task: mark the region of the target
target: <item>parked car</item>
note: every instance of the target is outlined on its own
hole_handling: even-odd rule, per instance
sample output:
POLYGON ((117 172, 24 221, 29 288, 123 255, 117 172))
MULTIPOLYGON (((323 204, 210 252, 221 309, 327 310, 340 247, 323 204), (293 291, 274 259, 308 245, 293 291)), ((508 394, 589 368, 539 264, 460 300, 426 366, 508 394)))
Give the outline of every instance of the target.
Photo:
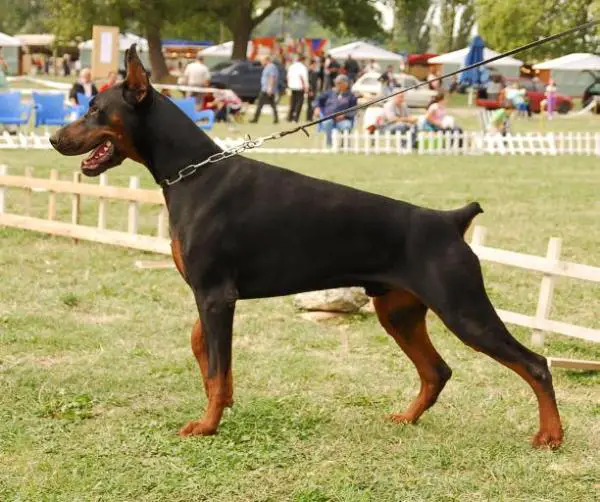
MULTIPOLYGON (((238 95, 241 99, 252 103, 257 98, 260 91, 260 80, 263 68, 262 64, 258 61, 244 60, 233 60, 220 63, 211 68, 211 86, 217 88, 230 89, 238 95)), ((286 90, 286 74, 285 69, 275 62, 279 68, 279 94, 281 95, 286 90)))
MULTIPOLYGON (((592 100, 600 98, 600 76, 595 72, 587 70, 585 72, 590 74, 594 80, 584 91, 582 98, 582 107, 585 108, 589 105, 592 100)), ((600 107, 596 106, 596 113, 600 113, 600 107)))
MULTIPOLYGON (((545 89, 546 85, 542 82, 529 79, 507 79, 506 84, 510 86, 515 82, 519 82, 522 87, 526 89, 526 96, 531 108, 532 112, 537 113, 541 112, 541 103, 545 98, 545 89)), ((504 106, 503 93, 496 95, 490 95, 488 99, 483 99, 477 98, 476 105, 490 110, 494 110, 504 106)), ((561 114, 565 114, 572 110, 574 106, 573 101, 571 97, 563 94, 557 93, 556 98, 556 111, 561 114)))
MULTIPOLYGON (((366 99, 373 99, 382 95, 382 83, 378 80, 382 73, 372 72, 368 72, 359 77, 352 87, 352 92, 366 99)), ((430 90, 425 84, 423 87, 409 91, 405 95, 406 99, 406 103, 409 108, 426 108, 436 91, 430 90)), ((403 88, 411 87, 421 82, 412 75, 405 73, 395 73, 394 77, 397 83, 403 88)))

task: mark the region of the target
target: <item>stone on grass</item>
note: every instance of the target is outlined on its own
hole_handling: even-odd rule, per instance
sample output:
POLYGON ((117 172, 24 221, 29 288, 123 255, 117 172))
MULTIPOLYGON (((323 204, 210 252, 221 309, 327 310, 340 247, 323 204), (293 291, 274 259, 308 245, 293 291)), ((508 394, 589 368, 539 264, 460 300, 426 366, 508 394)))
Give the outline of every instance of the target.
POLYGON ((354 313, 359 311, 359 309, 369 302, 369 298, 365 293, 363 288, 354 287, 350 288, 342 288, 325 290, 298 294, 294 296, 294 303, 295 307, 302 310, 347 313, 354 313))

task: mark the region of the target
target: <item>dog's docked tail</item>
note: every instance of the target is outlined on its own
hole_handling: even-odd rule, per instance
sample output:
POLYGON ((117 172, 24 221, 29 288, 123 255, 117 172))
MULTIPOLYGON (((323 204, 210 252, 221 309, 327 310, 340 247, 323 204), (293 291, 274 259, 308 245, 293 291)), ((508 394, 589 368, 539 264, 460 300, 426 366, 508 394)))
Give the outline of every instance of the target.
POLYGON ((460 232, 464 235, 469 227, 473 219, 479 214, 484 212, 479 203, 477 202, 473 202, 468 204, 462 208, 452 211, 451 214, 460 232))

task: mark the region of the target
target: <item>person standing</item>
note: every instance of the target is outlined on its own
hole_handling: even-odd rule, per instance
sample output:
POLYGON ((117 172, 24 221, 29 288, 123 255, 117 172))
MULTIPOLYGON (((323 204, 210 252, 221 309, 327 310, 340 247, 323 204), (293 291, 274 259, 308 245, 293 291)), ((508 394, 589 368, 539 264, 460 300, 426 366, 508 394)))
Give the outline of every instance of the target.
POLYGON ((100 86, 98 92, 101 93, 105 91, 109 88, 116 84, 117 80, 117 75, 116 73, 112 71, 108 73, 107 80, 105 83, 100 86))
POLYGON ((74 105, 78 105, 78 94, 83 94, 89 98, 90 98, 98 94, 98 90, 92 80, 92 76, 90 68, 83 68, 80 73, 78 81, 74 83, 69 94, 69 98, 70 102, 74 105))
POLYGON ((344 69, 346 73, 350 80, 350 85, 354 83, 360 71, 360 68, 357 61, 353 57, 349 53, 344 65, 344 69))
POLYGON ((312 121, 314 112, 313 105, 313 101, 318 93, 320 88, 320 82, 319 63, 313 59, 310 63, 309 68, 308 81, 307 108, 306 121, 312 121))
MULTIPOLYGON (((197 53, 196 60, 188 64, 185 69, 183 75, 180 80, 181 84, 195 87, 209 87, 211 75, 208 68, 204 63, 204 59, 201 53, 197 53)), ((188 92, 188 97, 195 97, 197 103, 202 101, 203 93, 195 91, 188 92)))
POLYGON ((6 74, 8 73, 8 65, 4 58, 0 48, 0 88, 7 87, 8 85, 6 78, 6 74))
POLYGON ((375 59, 371 59, 365 68, 365 72, 375 72, 379 73, 381 72, 381 68, 379 64, 377 63, 375 59))
POLYGON ((389 96, 393 92, 395 88, 399 86, 395 79, 393 71, 393 65, 388 65, 385 72, 379 77, 378 81, 381 82, 382 88, 382 92, 384 96, 389 96))
POLYGON ((257 123, 260 117, 263 105, 268 104, 273 108, 274 124, 279 123, 277 109, 275 101, 275 94, 277 90, 279 79, 279 71, 276 65, 272 61, 271 56, 265 56, 263 59, 263 70, 261 76, 261 88, 254 118, 249 123, 257 123))
POLYGON ((328 90, 334 88, 335 81, 340 72, 341 67, 338 61, 332 55, 328 68, 329 76, 329 80, 327 88, 328 90))
POLYGON ((305 94, 308 90, 309 78, 308 70, 305 65, 303 56, 299 56, 295 62, 290 65, 287 71, 287 85, 291 92, 291 98, 287 120, 290 122, 298 122, 303 104, 305 94))

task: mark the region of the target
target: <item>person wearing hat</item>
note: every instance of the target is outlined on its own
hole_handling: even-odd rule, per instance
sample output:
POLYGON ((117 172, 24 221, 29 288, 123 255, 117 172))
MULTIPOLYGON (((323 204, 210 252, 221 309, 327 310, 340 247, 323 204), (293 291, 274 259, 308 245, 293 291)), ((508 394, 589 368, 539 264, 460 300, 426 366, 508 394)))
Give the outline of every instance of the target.
MULTIPOLYGON (((347 109, 356 106, 357 102, 357 98, 352 93, 349 88, 350 84, 349 78, 345 75, 338 75, 334 82, 335 86, 332 90, 324 92, 317 97, 314 102, 315 112, 316 116, 324 117, 347 109)), ((332 134, 334 129, 340 131, 349 131, 352 129, 356 112, 348 112, 323 122, 321 126, 325 132, 328 146, 332 146, 332 134)))

